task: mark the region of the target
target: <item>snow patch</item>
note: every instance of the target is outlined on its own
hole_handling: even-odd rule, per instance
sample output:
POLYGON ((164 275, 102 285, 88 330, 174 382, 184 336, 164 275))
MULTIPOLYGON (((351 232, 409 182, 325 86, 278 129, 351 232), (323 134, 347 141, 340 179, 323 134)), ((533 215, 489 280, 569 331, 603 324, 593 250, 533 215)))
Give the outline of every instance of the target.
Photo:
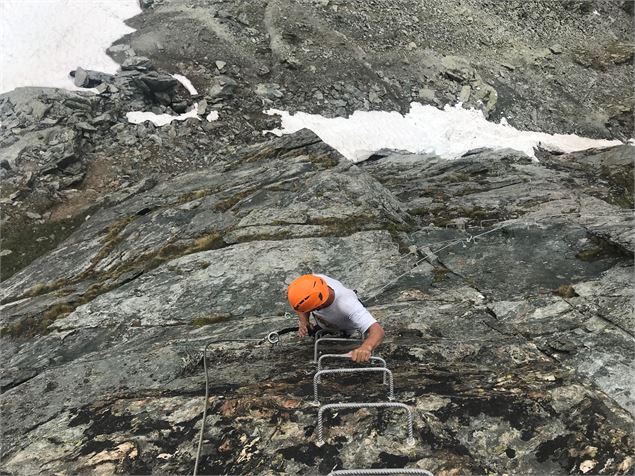
POLYGON ((546 149, 565 153, 592 148, 602 148, 623 144, 617 140, 596 140, 573 135, 553 134, 518 130, 510 126, 504 118, 500 124, 489 122, 479 110, 464 109, 459 105, 452 107, 447 104, 443 110, 413 102, 409 112, 404 116, 397 112, 367 111, 356 111, 348 118, 326 118, 322 116, 300 112, 292 115, 287 112, 274 109, 266 110, 265 114, 281 116, 282 128, 264 132, 277 135, 290 134, 307 127, 348 159, 354 162, 365 160, 377 150, 384 149, 406 150, 415 153, 428 153, 451 159, 459 157, 467 151, 479 148, 511 148, 535 158, 534 148, 539 146, 546 149))
POLYGON ((120 66, 106 54, 106 49, 116 40, 135 30, 124 24, 124 20, 142 12, 137 0, 0 0, 0 93, 24 86, 57 87, 73 90, 87 90, 75 86, 68 72, 79 67, 114 74, 120 66))
MULTIPOLYGON (((152 122, 155 125, 160 127, 169 124, 174 121, 183 121, 189 118, 194 118, 201 120, 198 114, 198 103, 194 103, 192 107, 188 112, 178 115, 171 115, 166 113, 162 114, 156 114, 151 112, 139 111, 128 112, 126 115, 129 123, 139 124, 148 121, 152 122)), ((212 122, 218 120, 219 116, 218 111, 211 111, 206 117, 207 122, 212 122)))
POLYGON ((188 78, 182 75, 178 74, 173 74, 172 76, 184 86, 188 91, 191 95, 197 95, 198 93, 196 89, 188 78))
POLYGON ((200 119, 197 113, 197 105, 195 104, 191 110, 178 116, 167 114, 157 114, 150 112, 137 111, 129 112, 125 115, 130 123, 140 124, 146 121, 150 121, 155 125, 160 127, 169 124, 174 121, 183 121, 189 118, 195 118, 200 119))

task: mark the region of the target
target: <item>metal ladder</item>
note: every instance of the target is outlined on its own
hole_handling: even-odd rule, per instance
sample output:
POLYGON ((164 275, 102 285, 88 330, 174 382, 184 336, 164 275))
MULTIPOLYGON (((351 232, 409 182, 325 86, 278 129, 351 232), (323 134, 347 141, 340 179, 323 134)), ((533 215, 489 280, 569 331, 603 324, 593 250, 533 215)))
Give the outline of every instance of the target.
MULTIPOLYGON (((413 429, 413 416, 412 409, 404 403, 394 402, 394 383, 392 371, 387 368, 386 361, 380 357, 371 356, 371 362, 378 362, 382 366, 372 367, 323 369, 323 360, 328 359, 350 359, 350 354, 324 354, 318 358, 319 343, 328 342, 353 342, 358 343, 360 339, 355 339, 331 337, 316 337, 314 344, 314 358, 312 362, 317 364, 317 370, 313 378, 313 404, 319 406, 317 417, 317 446, 321 446, 325 443, 323 431, 323 415, 325 411, 343 409, 376 408, 393 408, 405 410, 407 419, 407 432, 406 445, 411 446, 415 445, 413 429), (374 372, 381 372, 383 376, 383 383, 386 384, 386 377, 388 377, 389 385, 389 402, 366 402, 340 403, 321 405, 318 396, 318 386, 323 375, 332 374, 348 374, 357 372, 367 373, 374 372)), ((431 472, 421 469, 402 468, 404 469, 357 469, 332 471, 328 476, 346 476, 387 475, 406 474, 411 475, 434 476, 431 472)))

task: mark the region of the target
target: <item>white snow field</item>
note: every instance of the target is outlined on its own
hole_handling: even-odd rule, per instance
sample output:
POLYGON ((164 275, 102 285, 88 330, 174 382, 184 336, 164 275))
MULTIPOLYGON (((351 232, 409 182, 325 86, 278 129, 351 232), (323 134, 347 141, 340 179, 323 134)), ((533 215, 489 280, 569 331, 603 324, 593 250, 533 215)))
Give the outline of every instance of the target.
POLYGON ((76 90, 69 72, 79 67, 114 74, 120 66, 106 54, 106 49, 116 40, 135 30, 124 24, 124 20, 141 13, 138 0, 0 0, 0 94, 22 86, 32 86, 55 87, 76 90))
MULTIPOLYGON (((124 20, 141 13, 138 0, 0 0, 0 94, 21 86, 46 86, 76 90, 69 72, 79 66, 112 74, 118 70, 118 66, 106 53, 106 49, 116 40, 134 30, 124 24, 124 20)), ((348 118, 326 118, 300 112, 293 115, 283 111, 269 110, 267 114, 281 114, 283 128, 267 131, 277 135, 288 134, 307 127, 352 161, 364 160, 374 152, 383 148, 407 150, 413 152, 432 153, 449 158, 457 157, 469 150, 482 147, 493 148, 507 147, 521 151, 533 157, 535 146, 566 152, 591 148, 618 145, 619 141, 594 140, 572 135, 551 135, 543 133, 517 130, 505 123, 497 124, 487 121, 479 111, 447 106, 444 110, 412 102, 410 112, 404 116, 396 112, 358 111, 348 118)), ((178 116, 138 111, 127 113, 128 121, 135 123, 150 121, 159 126, 197 116, 195 104, 192 110, 178 116)), ((175 73, 176 78, 193 94, 197 93, 191 82, 184 76, 175 73)), ((209 121, 218 120, 218 111, 213 111, 205 118, 209 121)))
MULTIPOLYGON (((76 87, 68 73, 78 67, 114 74, 120 66, 106 54, 106 49, 115 41, 134 30, 124 24, 124 20, 141 13, 138 0, 0 0, 0 93, 26 86, 56 87, 72 90, 89 90, 76 87)), ((178 116, 165 114, 157 115, 150 112, 131 112, 126 115, 131 123, 141 123, 148 120, 159 126, 168 124, 175 120, 184 120, 190 117, 197 117, 195 104, 192 110, 178 116)), ((174 74, 175 79, 182 83, 191 94, 198 94, 190 80, 180 74, 174 74)))
MULTIPOLYGON (((150 112, 137 111, 125 113, 129 123, 139 124, 148 121, 152 122, 155 126, 162 126, 170 124, 173 121, 183 121, 189 118, 196 118, 200 120, 200 118, 197 112, 198 108, 198 103, 194 103, 191 109, 187 112, 179 115, 161 114, 157 114, 150 112)), ((211 111, 206 117, 206 121, 211 122, 218 120, 219 116, 218 111, 211 111)))
POLYGON ((443 109, 412 102, 410 111, 404 116, 396 112, 366 111, 356 111, 348 118, 330 118, 301 112, 291 115, 287 112, 273 109, 264 112, 270 115, 281 115, 282 128, 265 131, 279 136, 292 133, 306 127, 352 162, 363 161, 376 151, 384 148, 409 151, 416 153, 430 153, 446 158, 456 158, 468 151, 478 148, 509 148, 520 151, 535 159, 534 148, 539 145, 543 148, 567 153, 591 148, 602 148, 623 144, 617 140, 597 140, 571 135, 553 134, 518 130, 512 127, 504 120, 499 124, 487 121, 480 111, 463 109, 460 104, 453 107, 448 105, 443 109))

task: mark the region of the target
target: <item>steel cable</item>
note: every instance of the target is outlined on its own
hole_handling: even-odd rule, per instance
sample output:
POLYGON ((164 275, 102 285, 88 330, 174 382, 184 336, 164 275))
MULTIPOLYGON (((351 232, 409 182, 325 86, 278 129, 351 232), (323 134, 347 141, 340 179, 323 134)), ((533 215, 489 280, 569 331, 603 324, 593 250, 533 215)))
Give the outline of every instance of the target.
POLYGON ((193 476, 197 475, 202 448, 208 405, 209 393, 209 378, 207 362, 207 352, 210 345, 215 344, 229 342, 245 342, 254 343, 257 345, 267 342, 273 345, 277 344, 279 341, 279 336, 291 332, 297 331, 298 327, 290 327, 277 331, 269 332, 264 338, 248 338, 222 339, 214 340, 207 343, 203 352, 203 362, 205 378, 205 394, 201 426, 196 454, 193 476))
MULTIPOLYGON (((479 234, 453 240, 447 240, 443 242, 435 242, 427 245, 427 247, 437 244, 448 243, 444 246, 434 251, 431 251, 432 255, 435 255, 441 251, 461 243, 475 243, 477 239, 481 237, 517 223, 515 220, 508 223, 479 234)), ((423 258, 419 259, 410 269, 394 278, 374 292, 370 297, 364 299, 363 302, 366 304, 376 299, 382 292, 401 278, 410 273, 422 263, 431 257, 428 253, 423 258)))

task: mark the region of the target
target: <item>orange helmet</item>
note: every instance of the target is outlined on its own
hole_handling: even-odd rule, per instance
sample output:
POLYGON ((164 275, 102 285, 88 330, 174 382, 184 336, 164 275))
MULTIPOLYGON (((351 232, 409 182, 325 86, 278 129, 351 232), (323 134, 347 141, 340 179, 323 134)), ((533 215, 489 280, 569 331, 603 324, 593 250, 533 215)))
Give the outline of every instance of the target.
POLYGON ((288 287, 288 299, 291 306, 295 311, 302 312, 309 312, 317 308, 326 302, 329 297, 329 289, 327 283, 321 278, 315 275, 307 274, 295 279, 288 287))

